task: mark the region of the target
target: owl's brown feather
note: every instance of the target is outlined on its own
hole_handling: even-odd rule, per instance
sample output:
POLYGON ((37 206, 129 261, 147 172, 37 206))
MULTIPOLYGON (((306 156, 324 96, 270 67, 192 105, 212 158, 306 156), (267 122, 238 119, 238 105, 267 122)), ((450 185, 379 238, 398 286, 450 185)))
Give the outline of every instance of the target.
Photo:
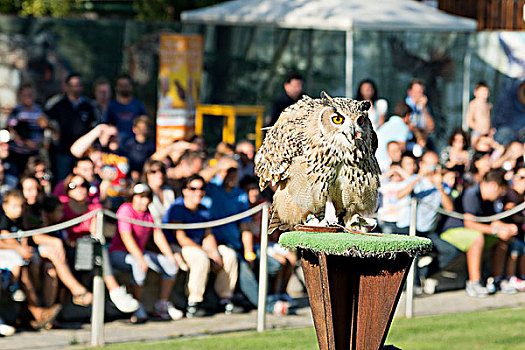
POLYGON ((306 96, 295 104, 285 109, 276 123, 268 132, 256 158, 255 172, 260 178, 261 191, 273 182, 279 185, 274 196, 269 233, 278 227, 287 230, 292 229, 297 224, 301 224, 310 214, 323 219, 326 202, 330 198, 334 204, 337 216, 349 218, 356 214, 368 214, 375 211, 377 203, 377 193, 379 185, 379 167, 374 155, 377 148, 377 138, 366 112, 370 106, 368 102, 360 102, 344 98, 332 98, 324 93, 321 99, 312 99, 306 96))

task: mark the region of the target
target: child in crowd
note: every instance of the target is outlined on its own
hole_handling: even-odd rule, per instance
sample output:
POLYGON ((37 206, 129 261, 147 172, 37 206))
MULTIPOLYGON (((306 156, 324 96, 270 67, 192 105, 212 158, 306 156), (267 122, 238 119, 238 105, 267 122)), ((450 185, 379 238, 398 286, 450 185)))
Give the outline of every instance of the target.
POLYGON ((467 122, 468 126, 471 130, 471 144, 475 145, 477 140, 482 135, 487 135, 495 132, 491 127, 491 117, 492 103, 487 102, 490 92, 488 85, 484 82, 481 81, 476 84, 474 92, 474 97, 469 104, 467 112, 467 122))
MULTIPOLYGON (((2 253, 7 253, 11 257, 2 256, 0 261, 6 261, 11 264, 10 271, 20 275, 27 297, 27 308, 33 319, 30 321, 30 325, 35 329, 46 327, 51 324, 61 310, 61 306, 57 304, 47 308, 39 306, 39 300, 27 270, 25 266, 29 264, 31 260, 37 256, 33 246, 29 245, 34 241, 30 238, 7 238, 0 241, 0 249, 8 249, 2 253), (21 266, 21 272, 18 272, 21 266)), ((0 215, 0 234, 5 235, 18 232, 22 229, 22 217, 25 200, 21 191, 17 190, 13 190, 4 195, 4 202, 2 206, 3 211, 0 215)), ((14 292, 12 295, 16 301, 17 297, 14 292)), ((20 294, 20 302, 24 299, 20 294)))

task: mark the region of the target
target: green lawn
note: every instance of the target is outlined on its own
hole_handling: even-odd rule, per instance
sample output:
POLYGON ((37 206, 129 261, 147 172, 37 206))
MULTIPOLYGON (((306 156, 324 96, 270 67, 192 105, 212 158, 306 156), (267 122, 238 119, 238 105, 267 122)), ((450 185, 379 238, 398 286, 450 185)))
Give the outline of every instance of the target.
MULTIPOLYGON (((447 315, 409 319, 400 318, 395 320, 391 328, 386 344, 392 344, 404 350, 411 349, 423 350, 428 349, 444 349, 448 350, 461 349, 488 349, 492 350, 505 349, 525 349, 525 309, 502 309, 490 311, 447 315)), ((304 329, 293 329, 277 331, 268 331, 261 334, 254 332, 246 332, 186 339, 175 339, 163 342, 149 343, 133 343, 110 345, 105 348, 112 350, 127 349, 175 349, 180 350, 211 349, 215 350, 230 349, 260 349, 264 350, 275 349, 317 349, 317 343, 313 327, 304 329)))

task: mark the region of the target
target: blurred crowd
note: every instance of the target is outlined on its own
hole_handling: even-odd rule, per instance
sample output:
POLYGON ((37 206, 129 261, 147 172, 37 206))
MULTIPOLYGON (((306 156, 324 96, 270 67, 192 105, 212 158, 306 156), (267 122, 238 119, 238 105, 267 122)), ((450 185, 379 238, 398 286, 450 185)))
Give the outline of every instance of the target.
MULTIPOLYGON (((17 106, 11 111, 0 134, 0 234, 4 235, 63 222, 102 208, 116 212, 119 217, 102 250, 103 274, 110 302, 133 323, 142 323, 151 318, 170 320, 203 316, 218 312, 229 314, 250 310, 258 305, 258 271, 261 213, 239 221, 212 228, 185 230, 161 230, 130 223, 128 219, 157 223, 202 223, 240 213, 272 199, 271 189, 260 192, 254 170, 255 147, 251 141, 242 140, 233 145, 221 142, 210 151, 203 137, 195 136, 175 142, 159 151, 151 137, 153 124, 141 101, 134 97, 131 79, 127 75, 118 76, 114 88, 107 79, 98 79, 94 84, 93 99, 85 98, 81 76, 72 73, 64 82, 64 92, 51 98, 41 107, 35 100, 35 88, 30 84, 20 85, 17 106), (150 270, 160 275, 158 293, 152 309, 146 310, 142 301, 142 290, 150 270), (185 274, 185 302, 174 305, 173 290, 177 275, 185 274), (208 288, 215 297, 210 303, 208 288)), ((356 99, 373 102, 369 114, 379 138, 377 157, 382 172, 377 232, 407 234, 410 221, 410 197, 418 198, 417 234, 432 239, 435 252, 418 260, 418 285, 423 292, 433 293, 437 286, 433 274, 448 267, 462 252, 466 254, 468 277, 466 292, 471 296, 484 297, 499 291, 510 294, 525 290, 525 255, 523 213, 489 222, 476 222, 473 217, 497 214, 522 203, 525 189, 524 145, 517 141, 500 144, 494 140, 488 86, 482 82, 476 86, 468 114, 469 133, 457 128, 452 132, 444 149, 436 149, 435 123, 422 79, 414 79, 408 88, 406 100, 395 104, 390 116, 388 102, 380 98, 374 81, 366 80, 359 85, 356 99), (439 208, 466 214, 464 221, 440 214, 439 208), (485 252, 492 252, 489 268, 483 266, 485 252)), ((46 328, 59 327, 61 312, 65 306, 90 307, 93 301, 89 274, 79 268, 78 252, 89 245, 97 227, 96 216, 65 229, 30 237, 0 239, 1 304, 14 303, 18 312, 15 323, 8 325, 0 317, 0 335, 10 335, 19 327, 46 328)), ((297 255, 275 243, 278 237, 270 237, 268 272, 271 280, 265 311, 280 315, 292 313, 296 302, 287 293, 288 283, 296 268, 297 255)), ((283 95, 272 104, 269 126, 275 121, 282 110, 301 98, 302 76, 293 72, 285 79, 283 95)))

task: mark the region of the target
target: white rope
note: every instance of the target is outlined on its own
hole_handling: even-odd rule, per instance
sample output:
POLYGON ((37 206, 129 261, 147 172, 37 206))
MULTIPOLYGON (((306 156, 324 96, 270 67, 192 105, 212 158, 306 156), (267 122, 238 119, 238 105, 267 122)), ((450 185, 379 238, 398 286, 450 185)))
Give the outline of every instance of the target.
POLYGON ((24 231, 20 230, 18 232, 0 235, 0 239, 8 239, 12 238, 16 239, 28 237, 40 234, 44 234, 64 229, 78 224, 93 217, 102 210, 104 214, 112 218, 126 222, 146 227, 165 229, 170 229, 174 230, 178 229, 182 230, 187 229, 199 229, 215 227, 234 222, 253 215, 265 208, 265 203, 262 203, 244 212, 220 219, 202 223, 178 224, 159 224, 132 219, 125 217, 120 217, 108 210, 104 209, 98 209, 62 223, 36 229, 24 231))
POLYGON ((418 203, 441 214, 459 219, 464 220, 466 219, 470 221, 483 222, 491 222, 499 220, 513 215, 525 209, 525 202, 522 203, 506 211, 499 213, 493 215, 480 217, 481 216, 471 216, 465 217, 465 215, 458 212, 453 211, 449 211, 442 208, 433 206, 427 203, 422 202, 418 199, 418 203))
POLYGON ((4 234, 0 235, 0 239, 8 239, 13 238, 15 239, 28 237, 40 234, 44 234, 57 231, 76 225, 93 217, 103 209, 97 209, 85 214, 64 222, 36 229, 24 231, 20 230, 15 233, 4 234))
POLYGON ((131 219, 127 217, 122 217, 118 216, 114 213, 108 210, 104 210, 104 214, 112 218, 126 222, 146 227, 175 230, 200 229, 209 228, 219 226, 237 221, 250 216, 262 210, 264 203, 262 203, 246 211, 224 218, 216 220, 200 223, 178 224, 180 223, 160 224, 131 219))

